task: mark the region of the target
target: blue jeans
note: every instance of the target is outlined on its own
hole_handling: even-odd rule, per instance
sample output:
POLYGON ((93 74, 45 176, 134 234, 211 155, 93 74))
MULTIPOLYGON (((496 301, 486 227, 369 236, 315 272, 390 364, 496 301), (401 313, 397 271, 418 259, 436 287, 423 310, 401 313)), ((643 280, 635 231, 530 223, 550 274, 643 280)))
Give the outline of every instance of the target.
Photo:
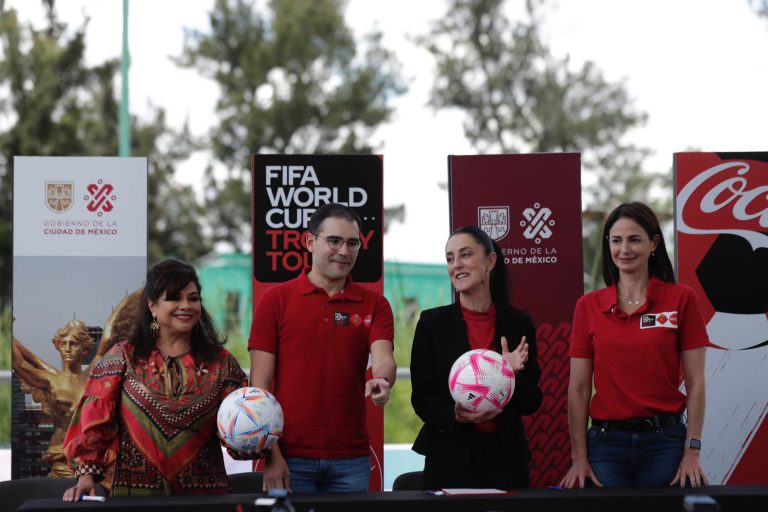
POLYGON ((293 492, 298 493, 331 492, 366 492, 369 486, 371 466, 369 455, 360 458, 342 459, 316 459, 289 457, 285 458, 290 471, 290 485, 293 492))
POLYGON ((599 481, 606 487, 635 486, 667 486, 674 478, 682 458, 687 431, 687 427, 683 423, 664 427, 658 431, 644 432, 621 430, 604 430, 599 427, 591 427, 588 432, 587 441, 589 463, 599 481))

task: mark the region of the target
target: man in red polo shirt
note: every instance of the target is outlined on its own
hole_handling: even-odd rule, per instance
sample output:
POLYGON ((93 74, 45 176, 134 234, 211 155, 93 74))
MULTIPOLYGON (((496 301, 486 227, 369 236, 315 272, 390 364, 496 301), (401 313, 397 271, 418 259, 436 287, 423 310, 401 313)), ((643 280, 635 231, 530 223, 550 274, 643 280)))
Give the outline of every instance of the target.
POLYGON ((282 406, 285 417, 285 434, 266 456, 263 489, 284 488, 297 492, 362 492, 368 489, 370 474, 369 445, 366 423, 365 399, 369 398, 376 406, 382 406, 388 401, 397 368, 393 355, 393 316, 389 303, 381 294, 355 284, 349 275, 356 261, 361 245, 360 233, 361 219, 354 210, 339 204, 327 204, 315 211, 308 224, 307 248, 312 255, 313 265, 293 280, 274 286, 262 295, 255 310, 248 346, 251 359, 251 385, 272 390, 282 406), (374 378, 365 381, 369 354, 374 378))

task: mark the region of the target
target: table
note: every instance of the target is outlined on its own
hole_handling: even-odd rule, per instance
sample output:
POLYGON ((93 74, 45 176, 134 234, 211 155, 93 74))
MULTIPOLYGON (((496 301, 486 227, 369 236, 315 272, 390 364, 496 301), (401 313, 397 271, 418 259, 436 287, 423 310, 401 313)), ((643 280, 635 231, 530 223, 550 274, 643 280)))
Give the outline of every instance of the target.
MULTIPOLYGON (((316 494, 292 495, 290 499, 297 512, 347 512, 404 512, 413 510, 423 512, 479 512, 509 510, 516 512, 570 512, 579 511, 610 512, 682 512, 684 496, 692 494, 710 495, 719 503, 721 512, 747 512, 768 510, 768 486, 712 486, 698 489, 662 488, 585 489, 573 490, 531 489, 503 495, 465 496, 433 496, 420 491, 336 494, 316 494)), ((17 512, 248 512, 255 499, 266 495, 257 494, 151 497, 123 497, 107 498, 105 503, 89 502, 66 503, 58 499, 35 499, 24 502, 17 512)))

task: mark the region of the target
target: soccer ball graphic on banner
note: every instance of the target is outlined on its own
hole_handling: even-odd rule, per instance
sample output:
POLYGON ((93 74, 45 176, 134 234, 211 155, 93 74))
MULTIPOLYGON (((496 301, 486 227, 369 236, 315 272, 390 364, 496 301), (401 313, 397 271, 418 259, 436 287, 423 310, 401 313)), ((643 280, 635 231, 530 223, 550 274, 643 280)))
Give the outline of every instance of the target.
POLYGON ((492 350, 476 349, 465 353, 456 360, 449 373, 449 388, 452 398, 469 412, 479 412, 503 408, 509 401, 514 391, 515 379, 513 371, 508 367, 500 354, 492 350))
POLYGON ((217 413, 217 426, 219 435, 230 448, 237 452, 243 452, 262 451, 270 448, 282 436, 284 421, 282 408, 274 396, 270 393, 260 388, 252 387, 245 387, 231 392, 222 402, 217 413))

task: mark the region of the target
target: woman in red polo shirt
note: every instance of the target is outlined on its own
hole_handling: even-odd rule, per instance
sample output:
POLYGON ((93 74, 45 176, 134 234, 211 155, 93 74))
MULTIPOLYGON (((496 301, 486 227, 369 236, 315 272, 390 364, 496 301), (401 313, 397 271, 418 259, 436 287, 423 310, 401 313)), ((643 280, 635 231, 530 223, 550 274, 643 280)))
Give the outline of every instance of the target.
POLYGON ((676 284, 659 223, 653 211, 646 204, 635 202, 620 205, 609 215, 603 228, 602 271, 606 287, 583 296, 577 303, 574 314, 570 350, 571 362, 568 407, 572 452, 572 467, 560 483, 564 488, 583 487, 589 478, 597 487, 674 485, 699 487, 708 483, 700 463, 701 435, 705 409, 704 372, 705 354, 708 338, 696 296, 690 288, 676 284), (679 390, 682 366, 686 394, 679 390), (588 413, 592 420, 592 426, 587 430, 588 413), (682 414, 687 409, 687 428, 682 414))
POLYGON ((411 361, 412 403, 417 415, 425 422, 412 448, 425 456, 424 487, 428 489, 459 487, 486 488, 525 488, 529 486, 528 464, 530 453, 526 441, 521 416, 534 413, 542 402, 542 393, 538 386, 540 371, 536 355, 535 329, 529 315, 509 306, 504 258, 498 246, 479 228, 472 226, 456 230, 445 245, 449 277, 460 298, 454 304, 423 311, 415 330, 411 361), (515 373, 515 389, 512 398, 502 411, 471 413, 461 408, 451 397, 448 384, 448 374, 455 360, 469 349, 492 349, 501 353, 515 373))

